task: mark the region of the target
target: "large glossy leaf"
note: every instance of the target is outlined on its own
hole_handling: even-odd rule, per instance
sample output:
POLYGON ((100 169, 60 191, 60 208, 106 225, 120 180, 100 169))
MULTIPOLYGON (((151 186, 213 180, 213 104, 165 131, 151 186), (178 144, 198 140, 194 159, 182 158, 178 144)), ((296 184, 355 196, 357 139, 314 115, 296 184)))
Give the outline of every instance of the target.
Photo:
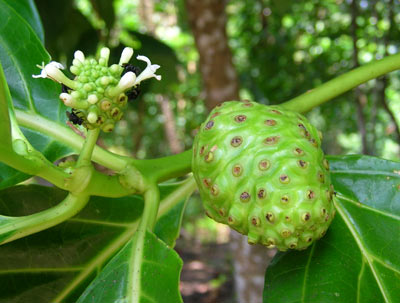
MULTIPOLYGON (((24 239, 0 246, 0 283, 9 286, 10 291, 0 294, 0 302, 29 302, 27 298, 34 298, 32 302, 46 302, 51 299, 55 302, 73 302, 108 259, 114 255, 132 236, 136 226, 136 220, 142 211, 143 205, 142 199, 138 197, 130 197, 118 199, 108 199, 96 197, 91 199, 88 205, 79 215, 56 227, 24 239), (17 284, 21 279, 29 279, 23 286, 17 284), (49 289, 49 279, 57 277, 51 284, 51 289, 49 289), (40 256, 32 259, 31 255, 40 256), (13 259, 11 263, 5 260, 13 259)), ((0 195, 0 213, 6 215, 24 215, 33 213, 50 207, 63 199, 65 193, 56 189, 37 186, 19 186, 2 191, 0 195)), ((160 186, 161 197, 167 196, 178 184, 160 186)), ((160 244, 174 257, 174 253, 166 248, 165 244, 160 244)))
MULTIPOLYGON (((50 61, 50 57, 43 47, 39 38, 24 17, 28 16, 27 10, 22 10, 23 16, 13 8, 19 8, 20 3, 11 7, 6 0, 0 0, 0 60, 3 67, 10 91, 15 109, 31 114, 31 119, 35 119, 35 117, 58 121, 61 125, 65 125, 65 106, 59 101, 58 96, 61 86, 48 79, 36 79, 32 78, 32 74, 40 74, 40 70, 35 65, 50 61)), ((45 155, 50 161, 54 161, 60 157, 71 153, 71 149, 64 145, 48 137, 42 135, 37 132, 25 130, 25 134, 31 144, 45 155)), ((28 176, 16 172, 12 169, 5 169, 3 164, 1 171, 2 186, 13 184, 13 181, 20 181, 28 176)))
POLYGON ((159 218, 155 227, 154 232, 159 238, 165 242, 169 246, 174 248, 176 240, 179 236, 185 207, 187 200, 178 204, 174 207, 168 212, 164 215, 159 218))
POLYGON ((81 296, 77 303, 103 302, 149 303, 153 302, 176 303, 182 302, 179 290, 179 278, 182 262, 177 253, 160 240, 152 233, 146 231, 143 233, 137 232, 131 241, 128 242, 125 246, 107 265, 101 273, 81 296))
POLYGON ((337 214, 326 236, 304 251, 278 254, 273 263, 267 270, 264 294, 264 302, 305 302, 309 303, 350 302, 376 303, 383 302, 400 302, 399 290, 400 284, 400 163, 364 156, 330 157, 332 177, 333 183, 338 194, 335 203, 337 214))
MULTIPOLYGON (((2 291, 0 293, 0 303, 33 302, 76 303, 77 299, 105 264, 132 238, 137 225, 137 220, 141 214, 143 207, 143 201, 141 197, 133 196, 124 198, 112 199, 97 197, 92 197, 87 206, 75 217, 53 228, 13 242, 0 246, 0 283, 2 291)), ((31 214, 59 203, 67 194, 59 189, 33 185, 29 186, 16 186, 0 191, 0 214, 17 216, 31 214)), ((177 186, 160 186, 161 198, 167 195, 177 186)), ((163 246, 162 251, 174 255, 164 244, 156 244, 163 246)))
POLYGON ((33 0, 17 0, 19 1, 11 0, 5 0, 9 6, 11 6, 18 14, 22 16, 25 21, 29 23, 29 24, 36 33, 39 38, 43 43, 44 41, 44 33, 39 14, 35 6, 35 4, 33 0))

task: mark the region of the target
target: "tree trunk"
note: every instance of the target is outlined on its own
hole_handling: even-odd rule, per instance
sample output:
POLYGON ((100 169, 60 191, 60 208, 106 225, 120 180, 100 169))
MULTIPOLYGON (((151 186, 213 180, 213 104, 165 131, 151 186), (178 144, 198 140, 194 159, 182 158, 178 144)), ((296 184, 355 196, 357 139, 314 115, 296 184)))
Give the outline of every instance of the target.
POLYGON ((239 97, 239 89, 238 78, 232 62, 232 55, 228 45, 228 39, 226 33, 226 24, 225 1, 217 0, 200 1, 196 0, 185 0, 186 7, 190 26, 194 36, 200 59, 200 70, 202 75, 203 83, 206 95, 206 107, 210 110, 223 101, 232 100, 237 100, 239 97))

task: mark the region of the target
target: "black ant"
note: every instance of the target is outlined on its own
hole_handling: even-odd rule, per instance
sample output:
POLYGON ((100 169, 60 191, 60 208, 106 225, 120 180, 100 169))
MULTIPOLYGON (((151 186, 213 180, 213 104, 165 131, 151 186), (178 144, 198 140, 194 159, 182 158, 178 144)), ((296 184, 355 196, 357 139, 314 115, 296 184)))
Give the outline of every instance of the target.
POLYGON ((70 122, 71 122, 76 125, 76 124, 81 126, 84 121, 84 119, 79 116, 80 112, 78 110, 74 109, 73 107, 71 112, 68 112, 67 110, 66 114, 70 122))

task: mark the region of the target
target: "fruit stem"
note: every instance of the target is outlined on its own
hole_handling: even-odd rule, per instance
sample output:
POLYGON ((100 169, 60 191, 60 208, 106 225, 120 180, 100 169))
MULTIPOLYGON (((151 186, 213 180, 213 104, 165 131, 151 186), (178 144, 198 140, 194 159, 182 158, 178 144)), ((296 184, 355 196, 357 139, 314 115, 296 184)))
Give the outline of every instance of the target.
POLYGON ((325 83, 320 86, 281 104, 284 108, 300 112, 306 112, 317 106, 318 106, 347 91, 363 83, 398 69, 400 69, 400 53, 370 63, 357 68, 351 71, 337 77, 325 83))
POLYGON ((88 130, 87 135, 78 159, 76 167, 84 166, 87 165, 91 165, 91 159, 93 151, 97 141, 98 135, 99 137, 100 129, 96 128, 92 130, 88 130))

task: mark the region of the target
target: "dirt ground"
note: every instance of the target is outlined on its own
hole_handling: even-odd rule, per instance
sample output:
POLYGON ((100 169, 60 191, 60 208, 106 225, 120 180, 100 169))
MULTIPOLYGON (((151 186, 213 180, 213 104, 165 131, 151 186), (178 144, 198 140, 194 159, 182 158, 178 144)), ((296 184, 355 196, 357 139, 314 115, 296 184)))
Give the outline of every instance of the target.
POLYGON ((181 278, 180 288, 184 303, 235 303, 234 294, 233 271, 231 259, 231 252, 227 244, 209 244, 203 245, 190 241, 178 241, 176 248, 184 263, 181 278))

